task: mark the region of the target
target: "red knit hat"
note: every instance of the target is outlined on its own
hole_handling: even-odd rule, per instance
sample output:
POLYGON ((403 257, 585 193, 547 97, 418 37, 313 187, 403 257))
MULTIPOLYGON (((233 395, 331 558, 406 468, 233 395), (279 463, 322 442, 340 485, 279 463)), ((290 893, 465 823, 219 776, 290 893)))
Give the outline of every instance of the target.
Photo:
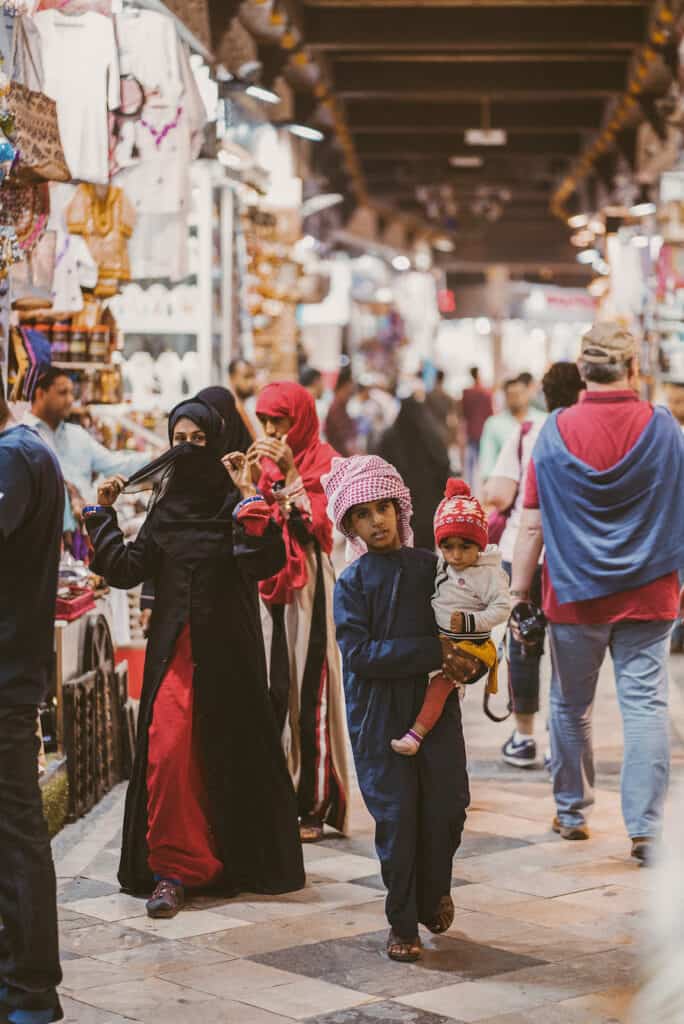
POLYGON ((479 501, 471 495, 470 488, 465 481, 457 478, 450 478, 445 489, 445 498, 439 505, 434 518, 434 531, 437 545, 449 537, 458 537, 475 542, 481 550, 486 549, 488 542, 488 524, 486 515, 479 501))

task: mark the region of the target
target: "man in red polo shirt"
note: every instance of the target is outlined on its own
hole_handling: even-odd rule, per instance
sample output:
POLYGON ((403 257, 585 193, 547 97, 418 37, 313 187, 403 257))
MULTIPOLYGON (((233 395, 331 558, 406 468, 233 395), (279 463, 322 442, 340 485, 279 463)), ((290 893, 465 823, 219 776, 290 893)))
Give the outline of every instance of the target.
POLYGON ((594 770, 591 731, 592 708, 599 672, 607 650, 611 652, 624 728, 624 757, 622 777, 622 808, 635 859, 648 863, 654 838, 658 835, 669 774, 669 740, 667 663, 669 634, 678 609, 678 568, 684 546, 681 510, 684 502, 684 439, 670 413, 638 398, 639 368, 635 338, 617 323, 600 323, 583 337, 579 368, 588 388, 577 405, 554 415, 543 428, 528 470, 523 515, 513 560, 512 592, 517 601, 525 601, 543 544, 547 545, 543 584, 544 610, 549 621, 553 669, 550 721, 556 815, 552 828, 566 839, 587 839, 586 813, 593 803, 594 770))

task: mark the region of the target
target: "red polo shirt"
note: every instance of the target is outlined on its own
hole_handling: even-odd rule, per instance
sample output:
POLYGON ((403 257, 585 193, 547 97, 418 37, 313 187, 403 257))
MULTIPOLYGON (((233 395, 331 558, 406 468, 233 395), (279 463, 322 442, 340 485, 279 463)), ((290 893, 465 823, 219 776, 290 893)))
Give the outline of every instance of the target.
MULTIPOLYGON (((583 392, 578 404, 560 413, 558 419, 559 432, 570 453, 596 470, 607 470, 621 460, 635 445, 653 414, 652 404, 640 400, 631 390, 583 392)), ((559 605, 545 562, 543 581, 544 610, 550 622, 562 624, 607 624, 627 619, 644 621, 659 620, 674 620, 678 616, 679 598, 678 574, 673 572, 644 586, 616 593, 605 597, 559 605)), ((540 508, 535 465, 532 457, 526 477, 524 508, 540 508)))

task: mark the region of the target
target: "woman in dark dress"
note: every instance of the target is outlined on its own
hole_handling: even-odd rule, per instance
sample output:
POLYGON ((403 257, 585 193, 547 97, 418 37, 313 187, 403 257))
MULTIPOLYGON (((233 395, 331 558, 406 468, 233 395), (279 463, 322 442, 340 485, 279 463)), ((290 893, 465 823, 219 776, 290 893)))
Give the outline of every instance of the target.
POLYGON ((411 493, 413 504, 413 516, 412 525, 416 547, 434 550, 433 520, 436 509, 443 497, 447 479, 450 475, 450 462, 448 452, 439 431, 439 427, 425 403, 413 397, 402 400, 400 411, 394 424, 384 434, 379 445, 378 454, 398 469, 411 493))
POLYGON ((149 916, 173 916, 183 905, 185 888, 276 893, 297 890, 305 883, 297 823, 297 806, 269 696, 257 597, 257 581, 271 576, 285 564, 281 529, 264 512, 265 503, 256 493, 243 453, 225 451, 237 438, 244 452, 247 439, 239 438, 239 417, 226 391, 225 419, 201 397, 182 403, 170 414, 168 463, 145 522, 135 542, 125 544, 112 505, 124 481, 108 481, 99 490, 100 505, 87 513, 87 528, 95 549, 93 569, 114 586, 127 589, 149 579, 155 592, 139 717, 136 759, 127 796, 119 880, 124 891, 152 896, 147 905, 149 916))

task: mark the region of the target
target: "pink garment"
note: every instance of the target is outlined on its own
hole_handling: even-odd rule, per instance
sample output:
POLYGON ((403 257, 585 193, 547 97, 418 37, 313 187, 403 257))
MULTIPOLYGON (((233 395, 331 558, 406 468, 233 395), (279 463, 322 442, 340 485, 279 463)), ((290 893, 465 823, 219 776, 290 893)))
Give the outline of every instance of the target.
POLYGON ((344 530, 343 521, 346 514, 355 505, 392 498, 399 503, 399 533, 403 546, 413 546, 413 533, 410 523, 413 511, 410 493, 397 469, 379 456, 364 456, 358 455, 347 459, 335 458, 332 462, 331 472, 321 478, 328 501, 329 516, 349 541, 349 560, 353 561, 365 553, 367 549, 362 540, 344 530))

